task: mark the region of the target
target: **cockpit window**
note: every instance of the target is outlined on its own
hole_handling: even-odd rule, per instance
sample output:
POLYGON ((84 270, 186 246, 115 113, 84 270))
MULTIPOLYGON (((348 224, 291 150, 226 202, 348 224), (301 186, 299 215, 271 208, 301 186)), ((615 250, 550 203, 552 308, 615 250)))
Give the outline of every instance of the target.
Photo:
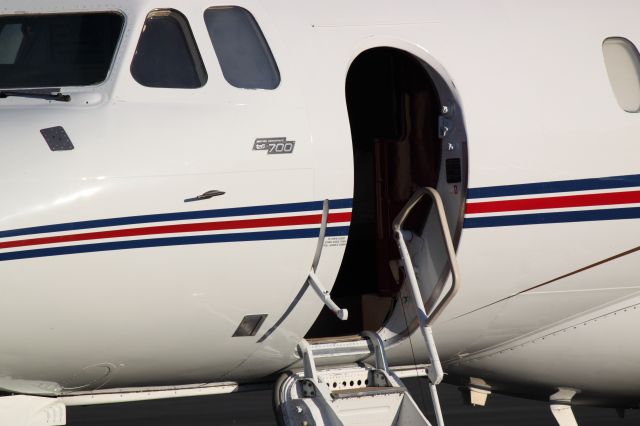
POLYGON ((0 88, 34 88, 94 85, 103 81, 107 78, 124 23, 124 17, 117 13, 107 12, 105 13, 85 13, 0 16, 0 88))
POLYGON ((144 86, 158 88, 200 88, 207 82, 207 74, 195 41, 187 20, 181 13, 175 10, 168 9, 166 10, 155 10, 148 15, 131 65, 131 72, 135 80, 144 86))
POLYGON ((254 17, 244 8, 233 6, 229 7, 215 7, 207 9, 204 14, 205 22, 225 79, 232 85, 239 88, 256 89, 274 89, 280 84, 280 74, 274 58, 263 34, 254 17))

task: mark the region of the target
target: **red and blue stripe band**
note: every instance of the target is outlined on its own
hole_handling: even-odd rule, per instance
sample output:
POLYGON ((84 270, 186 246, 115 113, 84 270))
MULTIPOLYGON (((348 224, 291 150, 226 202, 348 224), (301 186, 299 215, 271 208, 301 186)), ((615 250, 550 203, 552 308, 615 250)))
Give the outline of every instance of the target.
MULTIPOLYGON (((318 238, 323 201, 306 202, 131 216, 54 224, 0 231, 0 261, 83 253, 144 248, 232 242, 306 238, 318 238), (254 218, 250 216, 276 216, 254 218), (205 231, 215 233, 202 235, 205 231), (290 229, 297 226, 305 228, 290 229), (148 225, 135 227, 131 225, 148 225)), ((640 218, 640 190, 624 190, 640 187, 640 174, 610 177, 473 188, 469 189, 464 228, 479 228, 591 221, 635 219, 640 218)), ((330 200, 328 236, 348 236, 351 217, 352 199, 330 200)))
MULTIPOLYGON (((322 201, 307 202, 158 214, 133 216, 65 223, 0 231, 0 240, 18 236, 25 238, 0 241, 0 250, 15 249, 12 251, 0 251, 0 261, 24 259, 85 253, 145 248, 233 242, 312 238, 319 236, 323 205, 322 201), (118 227, 145 224, 150 226, 118 227), (218 219, 211 221, 202 221, 202 219, 218 219), (219 220, 233 217, 237 218, 228 220, 219 220), (50 235, 62 232, 66 233, 59 235, 50 235), (267 217, 251 218, 258 215, 267 217), (184 235, 197 232, 197 235, 184 235), (216 232, 211 235, 204 232, 216 232), (184 223, 194 220, 199 222, 184 223), (84 230, 89 232, 73 232, 84 230)), ((329 210, 327 236, 348 236, 352 202, 351 198, 329 201, 329 210)))
POLYGON ((469 190, 464 228, 478 228, 592 221, 634 219, 640 218, 640 207, 631 205, 640 204, 640 190, 624 190, 628 188, 640 187, 640 174, 599 178, 547 182, 474 188, 469 190))

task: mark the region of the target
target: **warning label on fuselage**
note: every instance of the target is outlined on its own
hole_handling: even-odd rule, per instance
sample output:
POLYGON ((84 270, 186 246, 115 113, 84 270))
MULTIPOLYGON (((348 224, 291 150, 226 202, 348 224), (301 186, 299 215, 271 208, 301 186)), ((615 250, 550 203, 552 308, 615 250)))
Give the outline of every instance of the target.
POLYGON ((341 247, 346 245, 347 243, 347 236, 329 236, 331 237, 326 237, 324 241, 324 247, 341 247))

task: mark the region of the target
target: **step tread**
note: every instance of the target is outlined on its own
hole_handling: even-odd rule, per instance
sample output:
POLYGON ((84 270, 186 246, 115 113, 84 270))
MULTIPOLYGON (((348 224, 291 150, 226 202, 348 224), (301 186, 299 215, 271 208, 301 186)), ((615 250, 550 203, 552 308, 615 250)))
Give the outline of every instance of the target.
POLYGON ((357 388, 337 390, 331 392, 331 396, 335 399, 352 398, 362 397, 367 396, 372 396, 394 394, 402 394, 406 392, 406 388, 402 387, 364 387, 362 388, 357 388))

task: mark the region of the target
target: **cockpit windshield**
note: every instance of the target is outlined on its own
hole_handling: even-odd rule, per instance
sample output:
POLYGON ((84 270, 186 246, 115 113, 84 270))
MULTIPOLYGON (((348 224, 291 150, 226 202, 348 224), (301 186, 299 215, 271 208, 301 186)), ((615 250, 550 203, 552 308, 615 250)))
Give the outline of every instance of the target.
POLYGON ((124 18, 121 14, 108 12, 94 13, 50 14, 0 16, 0 89, 81 86, 93 85, 104 81, 107 77, 124 23, 124 18))

